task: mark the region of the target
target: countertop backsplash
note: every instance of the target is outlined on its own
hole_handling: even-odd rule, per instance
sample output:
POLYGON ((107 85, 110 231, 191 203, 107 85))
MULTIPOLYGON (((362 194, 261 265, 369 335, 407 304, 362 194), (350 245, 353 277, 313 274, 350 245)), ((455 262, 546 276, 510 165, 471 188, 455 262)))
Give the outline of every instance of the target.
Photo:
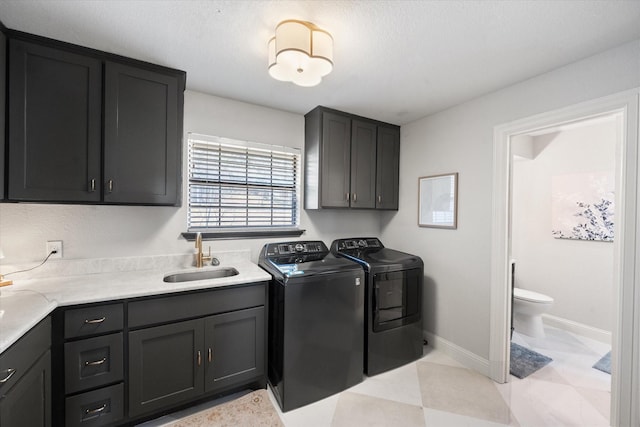
MULTIPOLYGON (((167 272, 194 267, 194 254, 176 254, 172 255, 159 255, 132 257, 103 258, 58 260, 49 260, 37 268, 38 263, 0 265, 0 273, 7 275, 9 280, 34 279, 119 272, 151 270, 167 272), (31 271, 17 272, 33 268, 31 271)), ((219 260, 221 266, 232 266, 235 260, 250 260, 250 249, 212 253, 212 255, 219 260)))

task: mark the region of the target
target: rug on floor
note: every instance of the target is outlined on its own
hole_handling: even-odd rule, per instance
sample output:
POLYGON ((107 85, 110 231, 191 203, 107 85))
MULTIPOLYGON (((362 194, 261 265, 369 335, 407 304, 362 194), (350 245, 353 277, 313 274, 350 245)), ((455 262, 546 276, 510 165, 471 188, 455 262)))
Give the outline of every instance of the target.
POLYGON ((510 374, 522 379, 537 371, 552 361, 552 359, 548 357, 514 343, 511 343, 511 351, 510 374))
POLYGON ((608 374, 611 374, 611 353, 609 350, 609 352, 593 365, 593 368, 597 369, 608 374))
POLYGON ((257 390, 239 398, 213 407, 189 416, 168 425, 168 427, 233 427, 239 426, 256 427, 284 427, 276 410, 270 401, 267 390, 257 390))

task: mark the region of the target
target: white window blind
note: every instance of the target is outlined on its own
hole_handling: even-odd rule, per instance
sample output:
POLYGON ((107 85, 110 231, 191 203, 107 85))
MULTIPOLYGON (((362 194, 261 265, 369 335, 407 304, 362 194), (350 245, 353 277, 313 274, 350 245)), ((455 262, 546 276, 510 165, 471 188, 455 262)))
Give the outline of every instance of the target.
POLYGON ((188 227, 190 231, 234 229, 296 228, 299 221, 299 169, 300 157, 299 150, 285 147, 279 147, 203 135, 189 134, 188 227))

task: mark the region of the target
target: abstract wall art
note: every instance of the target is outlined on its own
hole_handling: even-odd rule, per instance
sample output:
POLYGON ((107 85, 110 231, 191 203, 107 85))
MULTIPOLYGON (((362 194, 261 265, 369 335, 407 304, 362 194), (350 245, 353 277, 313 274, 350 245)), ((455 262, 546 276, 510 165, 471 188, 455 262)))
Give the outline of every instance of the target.
POLYGON ((551 202, 552 218, 552 234, 554 238, 612 242, 614 238, 614 195, 615 183, 612 171, 607 172, 595 172, 561 175, 552 177, 552 198, 551 202))

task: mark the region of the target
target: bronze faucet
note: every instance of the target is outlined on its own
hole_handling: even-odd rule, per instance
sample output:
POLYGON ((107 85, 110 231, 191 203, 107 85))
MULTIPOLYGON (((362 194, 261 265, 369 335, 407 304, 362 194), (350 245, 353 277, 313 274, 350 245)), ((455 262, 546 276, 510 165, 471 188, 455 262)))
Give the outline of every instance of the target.
POLYGON ((211 253, 211 247, 208 248, 208 255, 204 255, 202 251, 202 237, 201 232, 197 232, 196 235, 195 246, 197 249, 197 253, 195 254, 196 260, 195 259, 196 268, 201 268, 204 266, 204 262, 212 260, 211 253))

